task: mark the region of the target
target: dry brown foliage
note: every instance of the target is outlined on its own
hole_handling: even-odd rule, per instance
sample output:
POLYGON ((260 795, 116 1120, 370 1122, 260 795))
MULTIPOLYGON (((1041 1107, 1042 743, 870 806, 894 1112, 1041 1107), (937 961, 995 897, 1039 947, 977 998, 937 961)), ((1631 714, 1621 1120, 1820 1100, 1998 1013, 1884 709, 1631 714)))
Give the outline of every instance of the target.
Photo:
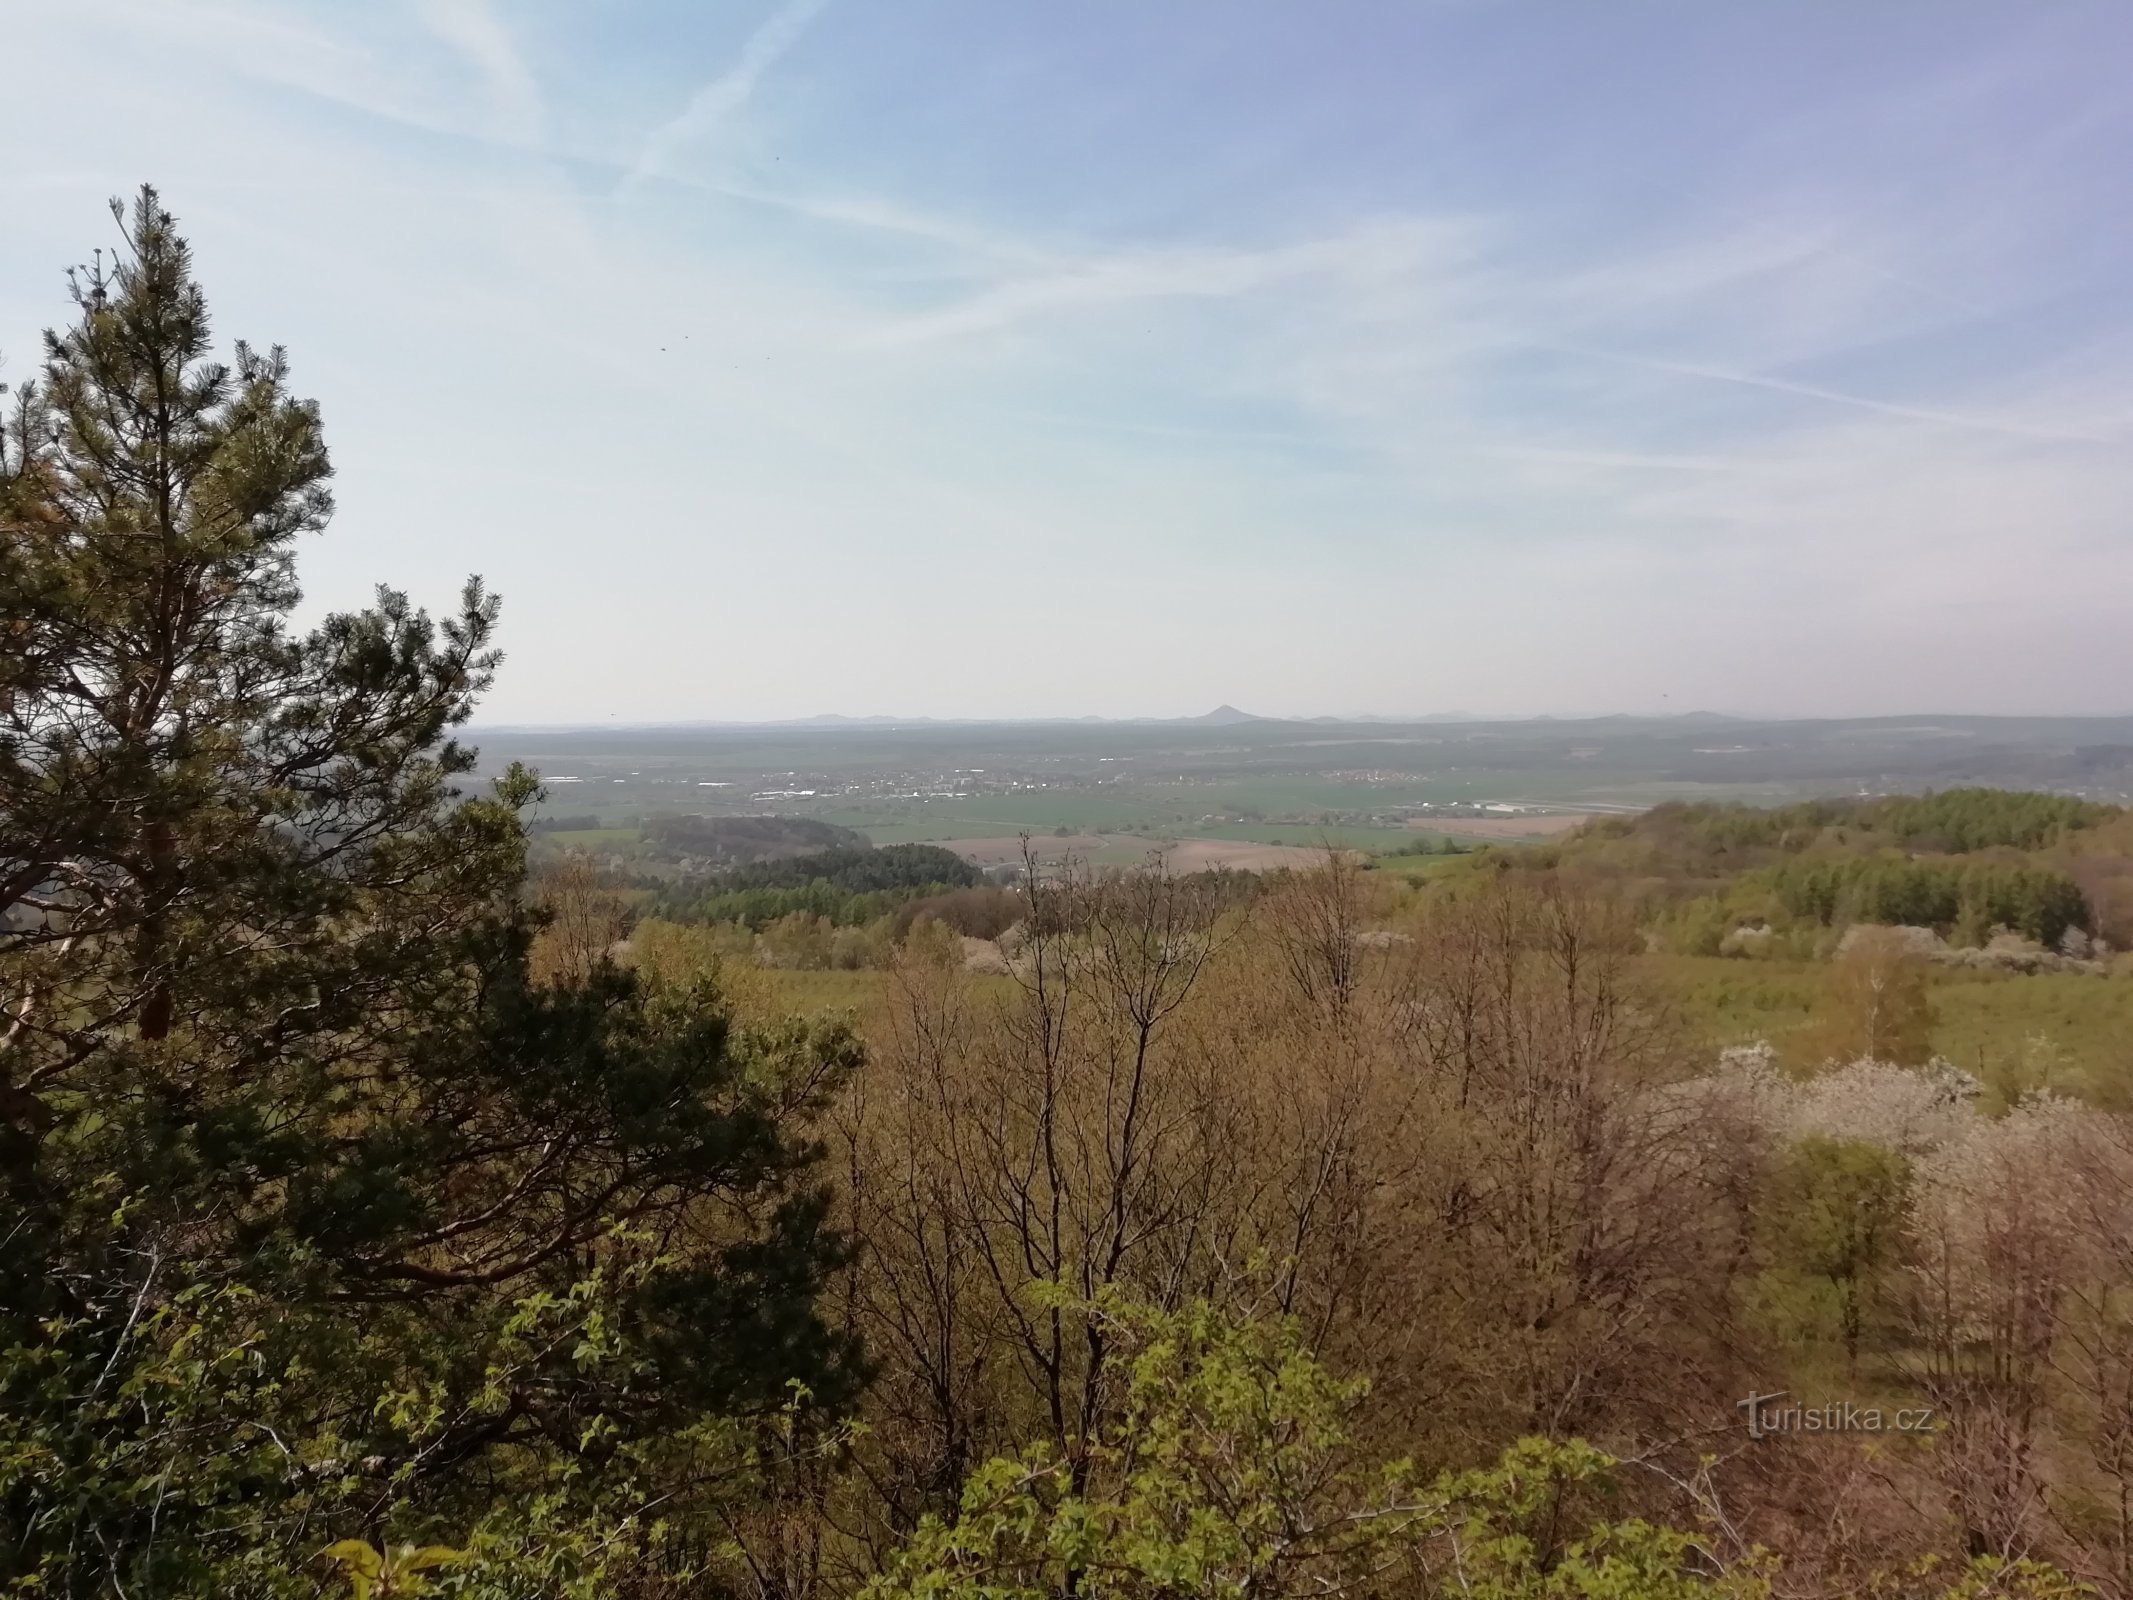
POLYGON ((1033 871, 1029 919, 1003 942, 1010 975, 981 976, 916 940, 890 975, 888 1003, 869 1029, 873 1058, 833 1117, 847 1229, 864 1244, 844 1283, 844 1312, 879 1364, 850 1478, 831 1515, 858 1550, 878 1550, 954 1498, 979 1463, 1042 1438, 1075 1463, 1118 1399, 1100 1376, 1110 1332, 1076 1307, 1115 1291, 1167 1308, 1195 1301, 1293 1314, 1326 1361, 1373 1380, 1356 1428, 1364 1447, 1436 1467, 1470 1467, 1525 1434, 1588 1438, 1631 1464, 1631 1493, 1662 1517, 1703 1519, 1718 1549, 1784 1549, 1783 1594, 1838 1594, 1903 1560, 1969 1549, 2074 1562, 2105 1593, 2123 1593, 2133 1502, 2133 1247, 2109 1248, 2112 1175, 2133 1171, 2102 1135, 2049 1156, 2036 1138, 1975 1169, 2021 1192, 2008 1237, 2042 1238, 2021 1216, 2082 1217, 2083 1244, 2039 1286, 1993 1251, 1975 1190, 1925 1174, 1907 1273, 1929 1288, 1928 1208, 1970 1207, 1944 1275, 1984 1295, 1974 1315, 2045 1319, 1997 1337, 1914 1313, 1908 1392, 1944 1406, 1951 1425, 1928 1440, 1745 1439, 1737 1401, 1783 1384, 1791 1356, 1742 1311, 1767 1258, 1768 1171, 1790 1128, 1732 1106, 1663 1008, 1629 979, 1633 932, 1617 906, 1532 876, 1489 878, 1419 904, 1338 858, 1244 898, 1209 878, 1033 871), (2093 1175, 2055 1188, 2026 1181, 2040 1161, 2093 1175))
POLYGON ((574 855, 537 877, 531 885, 532 898, 548 919, 535 938, 530 959, 530 972, 537 983, 566 986, 583 983, 601 963, 609 960, 630 929, 626 903, 618 893, 601 885, 597 868, 583 855, 574 855))
POLYGON ((852 1231, 868 1246, 850 1281, 850 1314, 881 1362, 868 1448, 880 1522, 892 1529, 951 1499, 971 1465, 1030 1436, 1047 1436, 1073 1460, 1112 1401, 1099 1380, 1105 1329, 1063 1307, 1118 1288, 1164 1307, 1199 1298, 1293 1312, 1329 1358, 1375 1379, 1368 1429, 1384 1443, 1446 1463, 1467 1462, 1524 1433, 1674 1437, 1695 1408, 1727 1405, 1728 1278, 1741 1256, 1719 1151, 1684 1106, 1652 1091, 1688 1068, 1678 1037, 1621 982, 1629 930, 1603 909, 1546 889, 1494 885, 1405 929, 1373 929, 1372 887, 1337 858, 1243 910, 1202 880, 1150 873, 1041 875, 1006 984, 919 959, 899 965, 872 1063, 838 1118, 852 1231))

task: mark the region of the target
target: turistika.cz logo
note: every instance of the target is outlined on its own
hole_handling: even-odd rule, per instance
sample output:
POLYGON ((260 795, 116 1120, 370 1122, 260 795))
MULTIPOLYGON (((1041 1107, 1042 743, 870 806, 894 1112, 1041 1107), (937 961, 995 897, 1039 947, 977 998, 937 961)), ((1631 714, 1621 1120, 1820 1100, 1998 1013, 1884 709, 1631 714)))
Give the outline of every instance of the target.
POLYGON ((1936 1411, 1930 1407, 1912 1407, 1889 1410, 1840 1400, 1826 1401, 1811 1405, 1799 1402, 1779 1404, 1788 1399, 1789 1391, 1749 1396, 1736 1406, 1745 1413, 1750 1439, 1790 1434, 1847 1433, 1886 1433, 1919 1434, 1933 1431, 1936 1411))

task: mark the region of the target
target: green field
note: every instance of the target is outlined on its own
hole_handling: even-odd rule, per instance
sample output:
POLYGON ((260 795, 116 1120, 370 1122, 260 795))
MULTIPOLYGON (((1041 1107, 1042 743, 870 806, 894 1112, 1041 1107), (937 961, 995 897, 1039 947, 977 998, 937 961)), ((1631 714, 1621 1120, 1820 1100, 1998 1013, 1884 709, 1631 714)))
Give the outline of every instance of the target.
MULTIPOLYGON (((943 804, 943 809, 924 818, 883 820, 880 815, 855 809, 820 813, 821 820, 860 830, 876 845, 1052 833, 1062 825, 1078 833, 1131 834, 1148 839, 1150 847, 1181 839, 1221 840, 1312 847, 1327 845, 1342 849, 1387 850, 1428 835, 1407 828, 1314 822, 1207 823, 1150 816, 1148 808, 1124 808, 1115 819, 1084 814, 1078 818, 1038 819, 1000 814, 1003 808, 981 802, 943 804)), ((1127 847, 1124 855, 1137 857, 1138 852, 1127 847)))
MULTIPOLYGON (((2019 975, 1933 967, 1928 976, 1935 1017, 1933 1049, 1989 1081, 2026 1063, 2035 1068, 2056 1059, 2049 1085, 2112 1106, 2133 1106, 2133 979, 2064 974, 2019 975)), ((1683 1020, 1714 1047, 1767 1039, 1798 1068, 1814 1065, 1802 1057, 1830 971, 1827 964, 1661 955, 1637 958, 1636 967, 1677 1007, 1683 1020)))
POLYGON ((1452 854, 1435 855, 1379 855, 1369 863, 1371 871, 1383 876, 1408 881, 1418 881, 1460 869, 1460 856, 1452 854))
MULTIPOLYGON (((1388 849, 1416 838, 1415 831, 1393 823, 1364 820, 1425 802, 1444 804, 1497 798, 1504 789, 1483 781, 1445 785, 1410 783, 1391 785, 1311 779, 1272 779, 1246 782, 1107 785, 937 799, 831 802, 792 811, 863 832, 877 845, 1071 830, 1094 833, 1138 832, 1157 839, 1195 838, 1310 845, 1325 842, 1348 848, 1388 849)), ((1549 797, 1526 793, 1523 797, 1537 802, 1549 797)))
POLYGON ((1180 831, 1182 837, 1307 846, 1327 845, 1335 848, 1378 851, 1392 849, 1431 835, 1402 827, 1381 827, 1309 823, 1262 823, 1187 824, 1180 831))

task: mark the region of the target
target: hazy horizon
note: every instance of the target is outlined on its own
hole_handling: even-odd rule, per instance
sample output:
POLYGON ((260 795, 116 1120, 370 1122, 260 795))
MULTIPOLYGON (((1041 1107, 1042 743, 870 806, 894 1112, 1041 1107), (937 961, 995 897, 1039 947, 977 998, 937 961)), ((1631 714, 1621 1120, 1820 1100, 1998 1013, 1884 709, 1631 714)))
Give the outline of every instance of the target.
POLYGON ((1363 704, 1456 706, 1479 718, 1788 706, 1819 714, 2111 714, 2125 706, 2133 564, 2133 104, 2122 94, 2133 16, 2122 0, 1895 0, 1873 7, 1245 3, 1214 12, 1103 1, 1064 10, 954 0, 562 3, 558 0, 79 0, 5 6, 11 90, 0 102, 0 382, 35 373, 39 330, 67 316, 62 270, 114 239, 104 199, 154 181, 193 242, 221 339, 286 344, 298 392, 319 399, 338 471, 336 524, 301 555, 308 610, 359 605, 380 581, 444 608, 471 571, 504 595, 505 668, 479 716, 488 725, 789 721, 852 705, 963 720, 1194 714, 1226 700, 1266 717, 1363 704))
POLYGON ((1495 714, 1448 711, 1409 713, 1297 713, 1278 717, 1227 704, 1205 713, 1081 714, 962 716, 921 714, 822 712, 784 717, 750 718, 677 717, 644 719, 611 715, 598 719, 497 719, 478 715, 469 731, 584 731, 607 727, 636 730, 736 729, 883 724, 975 724, 1009 726, 1056 724, 1197 724, 1217 727, 1224 722, 1327 722, 1343 724, 1509 723, 1540 722, 1711 720, 1752 725, 1918 719, 1952 721, 2133 721, 2133 710, 1988 712, 1915 708, 1863 716, 1821 712, 1753 713, 1698 707, 1652 712, 1607 711, 1568 713, 1547 711, 1495 714))

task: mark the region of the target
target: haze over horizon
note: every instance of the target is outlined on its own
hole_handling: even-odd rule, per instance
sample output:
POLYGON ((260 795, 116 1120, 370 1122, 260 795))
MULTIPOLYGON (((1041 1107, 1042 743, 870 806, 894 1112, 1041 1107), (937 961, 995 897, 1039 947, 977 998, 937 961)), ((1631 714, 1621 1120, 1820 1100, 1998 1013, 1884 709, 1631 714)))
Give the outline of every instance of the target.
POLYGON ((2133 719, 2133 710, 2080 712, 1978 713, 1944 709, 1897 711, 1858 719, 1810 711, 1787 713, 1741 713, 1694 707, 1653 712, 1533 712, 1486 715, 1457 710, 1413 713, 1297 713, 1281 716, 1245 711, 1228 703, 1198 715, 1122 714, 1001 715, 966 717, 919 714, 820 712, 790 717, 756 718, 627 718, 612 714, 602 719, 510 720, 482 717, 470 726, 474 732, 535 731, 738 729, 860 726, 1106 724, 1227 726, 1240 724, 1309 722, 1394 725, 1606 721, 1703 721, 1757 725, 1801 722, 1889 721, 1913 717, 1930 721, 1984 720, 2033 721, 2117 721, 2133 719))
POLYGON ((477 571, 505 596, 505 664, 483 725, 789 720, 871 705, 946 719, 1194 715, 1225 700, 1263 716, 1312 717, 1332 706, 1442 704, 1482 717, 1821 707, 1805 714, 2122 714, 2133 660, 2133 137, 2133 13, 2121 1, 1899 0, 1869 8, 1361 3, 1338 13, 1267 0, 1210 12, 1102 1, 1068 10, 942 0, 761 3, 237 0, 0 0, 12 82, 0 105, 0 382, 35 374, 38 330, 66 316, 62 269, 114 237, 103 199, 154 181, 193 242, 222 339, 287 345, 298 392, 318 398, 338 469, 336 525, 301 558, 312 607, 359 605, 383 581, 438 609, 477 571))

